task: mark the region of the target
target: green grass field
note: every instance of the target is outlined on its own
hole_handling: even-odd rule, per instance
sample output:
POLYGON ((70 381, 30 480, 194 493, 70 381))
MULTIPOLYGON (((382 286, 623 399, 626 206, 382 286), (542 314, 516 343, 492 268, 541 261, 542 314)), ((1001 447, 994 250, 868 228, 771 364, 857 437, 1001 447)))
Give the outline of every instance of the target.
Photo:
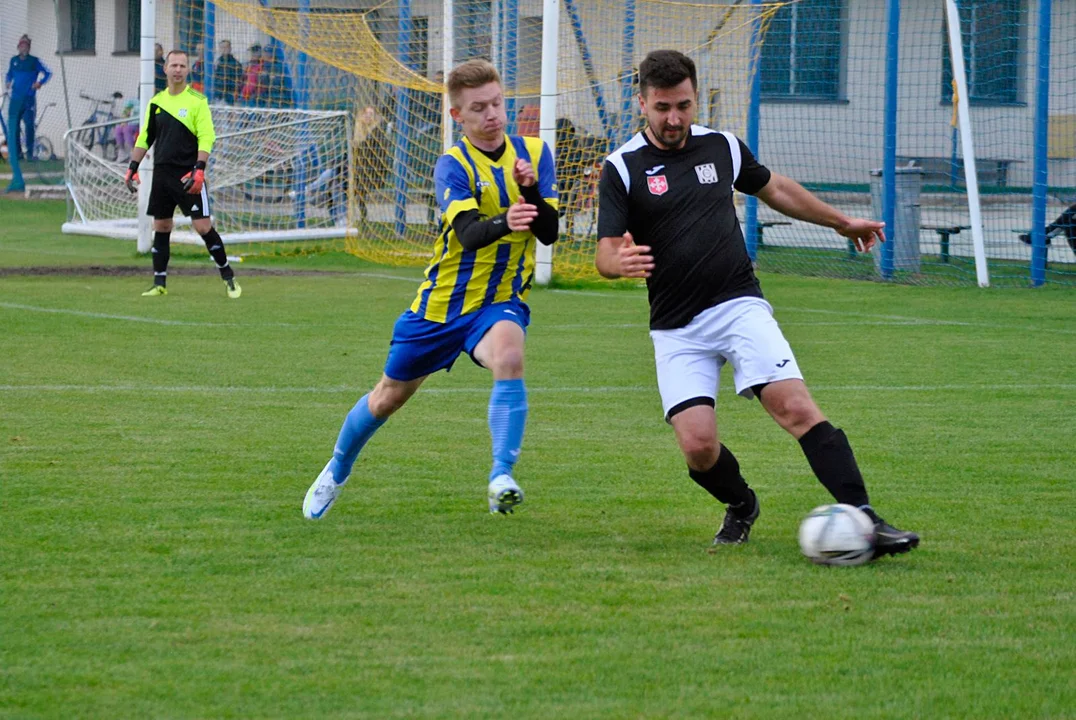
POLYGON ((829 500, 797 447, 756 404, 735 397, 726 371, 718 405, 720 429, 762 499, 762 515, 747 546, 707 552, 723 512, 689 478, 659 406, 642 290, 535 290, 528 344, 529 424, 518 476, 528 501, 509 518, 486 514, 488 374, 462 358, 451 373, 438 375, 369 443, 342 498, 323 522, 302 519, 302 496, 329 456, 342 418, 379 375, 394 320, 414 295, 418 271, 368 266, 342 254, 252 260, 237 266, 245 295, 230 302, 202 249, 177 250, 167 298, 140 298, 150 281, 150 262, 119 241, 61 236, 62 204, 0 202, 0 716, 26 718, 716 718, 1076 718, 1076 513, 1073 411, 1076 406, 1076 295, 1073 291, 912 287, 767 275, 762 283, 821 407, 851 438, 879 512, 924 538, 918 551, 857 568, 816 568, 799 554, 795 530, 806 511, 829 500))

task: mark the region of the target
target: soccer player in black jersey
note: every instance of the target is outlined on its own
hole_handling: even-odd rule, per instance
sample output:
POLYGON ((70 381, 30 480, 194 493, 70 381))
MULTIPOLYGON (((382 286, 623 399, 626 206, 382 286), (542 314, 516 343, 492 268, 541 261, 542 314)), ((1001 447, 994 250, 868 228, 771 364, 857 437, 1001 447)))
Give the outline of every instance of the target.
POLYGON ((673 427, 692 479, 728 508, 713 544, 743 544, 759 514, 759 499, 741 475, 737 458, 718 439, 715 410, 720 367, 731 361, 737 394, 757 398, 778 424, 798 440, 815 475, 837 501, 862 508, 876 524, 876 556, 906 552, 918 545, 918 535, 892 527, 874 512, 846 435, 827 420, 808 392, 794 356, 763 296, 746 249, 733 202, 733 189, 759 197, 772 208, 788 216, 834 229, 864 252, 884 237, 882 223, 847 216, 812 195, 795 181, 764 168, 737 137, 693 124, 697 102, 697 77, 694 61, 676 50, 652 51, 640 65, 640 105, 648 126, 606 159, 599 187, 599 242, 595 260, 598 271, 606 278, 646 278, 659 387, 666 419, 673 427))
POLYGON ((229 298, 240 298, 241 290, 228 261, 223 241, 213 225, 205 176, 206 163, 215 141, 215 134, 207 99, 187 85, 188 57, 184 51, 172 50, 166 57, 167 88, 155 94, 148 105, 125 178, 125 184, 130 192, 135 193, 139 182, 138 167, 150 147, 154 146, 154 170, 147 211, 154 219, 153 263, 154 283, 142 296, 155 297, 167 295, 167 268, 170 257, 170 237, 176 207, 192 219, 192 226, 202 238, 219 271, 229 298))

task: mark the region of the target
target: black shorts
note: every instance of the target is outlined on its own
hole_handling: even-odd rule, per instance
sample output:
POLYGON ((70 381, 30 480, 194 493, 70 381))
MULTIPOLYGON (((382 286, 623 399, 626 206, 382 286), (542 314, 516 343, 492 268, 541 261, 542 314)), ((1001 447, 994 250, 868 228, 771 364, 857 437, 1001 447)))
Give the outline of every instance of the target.
POLYGON ((211 213, 209 200, 207 182, 198 194, 191 194, 184 191, 182 177, 194 168, 170 165, 155 165, 152 174, 152 182, 146 214, 156 219, 171 219, 177 205, 184 215, 196 220, 210 217, 211 213))

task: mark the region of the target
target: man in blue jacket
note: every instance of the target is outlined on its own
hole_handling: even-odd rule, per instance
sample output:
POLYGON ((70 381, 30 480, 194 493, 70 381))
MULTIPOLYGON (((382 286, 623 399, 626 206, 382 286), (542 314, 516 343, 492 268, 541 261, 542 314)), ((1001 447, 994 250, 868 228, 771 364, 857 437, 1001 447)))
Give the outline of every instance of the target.
POLYGON ((36 109, 36 91, 51 78, 52 72, 36 57, 29 54, 31 43, 30 38, 24 34, 18 41, 18 54, 11 58, 6 75, 6 86, 11 95, 10 99, 8 125, 9 145, 19 159, 33 160, 33 155, 36 109), (19 122, 23 124, 25 136, 25 149, 20 145, 19 122))

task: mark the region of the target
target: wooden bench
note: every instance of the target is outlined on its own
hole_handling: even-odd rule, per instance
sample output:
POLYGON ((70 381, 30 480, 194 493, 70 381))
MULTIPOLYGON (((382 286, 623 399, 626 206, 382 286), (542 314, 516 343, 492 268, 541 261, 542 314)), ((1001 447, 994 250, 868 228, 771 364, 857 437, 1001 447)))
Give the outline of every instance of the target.
MULTIPOLYGON (((947 185, 951 187, 964 186, 965 171, 963 158, 957 157, 954 165, 952 156, 897 156, 897 165, 922 168, 923 172, 923 183, 947 185)), ((1003 188, 1008 186, 1008 174, 1010 165, 1024 161, 1005 158, 975 158, 979 183, 982 185, 1003 188)))
POLYGON ((959 233, 963 230, 970 229, 970 226, 962 225, 920 225, 921 229, 934 231, 938 233, 941 247, 940 258, 943 263, 948 263, 950 260, 950 237, 959 233))

